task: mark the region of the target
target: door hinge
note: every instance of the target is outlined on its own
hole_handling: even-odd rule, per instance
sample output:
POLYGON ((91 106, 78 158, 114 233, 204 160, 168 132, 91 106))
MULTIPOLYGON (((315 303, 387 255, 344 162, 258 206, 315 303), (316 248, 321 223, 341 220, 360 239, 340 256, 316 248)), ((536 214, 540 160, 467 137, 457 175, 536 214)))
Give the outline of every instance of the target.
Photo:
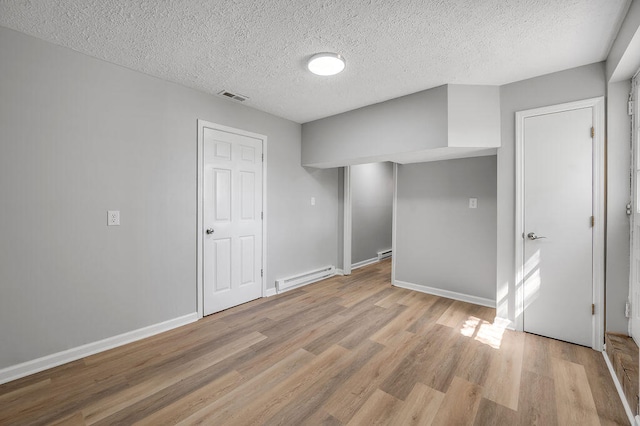
POLYGON ((263 221, 264 216, 264 212, 261 212, 261 218, 263 221))
POLYGON ((263 163, 264 161, 264 154, 261 154, 261 157, 263 163))
POLYGON ((625 307, 625 317, 627 318, 631 318, 631 304, 628 302, 626 302, 625 307))
POLYGON ((592 316, 593 315, 595 315, 595 304, 592 304, 591 309, 592 316))
POLYGON ((595 225, 595 218, 596 217, 592 216, 590 218, 591 227, 594 227, 595 225))
POLYGON ((628 114, 629 116, 633 115, 634 111, 634 101, 630 101, 632 100, 628 101, 628 114))
POLYGON ((263 277, 263 269, 261 269, 261 277, 263 277))
POLYGON ((594 127, 591 127, 591 138, 594 138, 595 136, 595 132, 594 127))

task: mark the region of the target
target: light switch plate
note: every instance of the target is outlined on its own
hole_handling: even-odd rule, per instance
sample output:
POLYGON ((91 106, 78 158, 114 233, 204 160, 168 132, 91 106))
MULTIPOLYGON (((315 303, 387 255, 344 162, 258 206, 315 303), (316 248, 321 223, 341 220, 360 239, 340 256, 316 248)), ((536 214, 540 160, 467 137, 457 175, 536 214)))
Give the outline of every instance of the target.
POLYGON ((108 211, 108 219, 107 226, 119 226, 120 224, 120 212, 118 211, 108 211))
POLYGON ((477 208, 477 198, 469 198, 469 207, 470 209, 474 209, 477 208))
POLYGON ((315 197, 311 197, 311 206, 315 206, 316 202, 316 201, 315 197))

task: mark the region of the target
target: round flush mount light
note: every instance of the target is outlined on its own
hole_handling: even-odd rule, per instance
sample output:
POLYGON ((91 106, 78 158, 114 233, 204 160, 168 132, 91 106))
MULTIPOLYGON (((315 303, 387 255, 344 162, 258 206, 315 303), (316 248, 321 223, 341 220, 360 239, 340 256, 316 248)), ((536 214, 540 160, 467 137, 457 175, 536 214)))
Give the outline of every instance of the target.
POLYGON ((307 66, 309 70, 316 75, 327 76, 338 74, 343 71, 346 65, 345 59, 341 55, 334 53, 319 53, 312 56, 309 60, 307 66))

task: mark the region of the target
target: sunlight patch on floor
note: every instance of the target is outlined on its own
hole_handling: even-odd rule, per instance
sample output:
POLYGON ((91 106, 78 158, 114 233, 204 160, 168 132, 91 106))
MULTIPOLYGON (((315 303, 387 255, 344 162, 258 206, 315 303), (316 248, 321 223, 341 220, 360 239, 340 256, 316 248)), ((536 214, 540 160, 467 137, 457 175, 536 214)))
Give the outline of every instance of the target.
POLYGON ((499 349, 501 345, 503 335, 506 328, 506 324, 497 322, 491 323, 472 316, 469 316, 460 329, 460 334, 466 337, 472 338, 481 343, 489 346, 495 349, 499 349))

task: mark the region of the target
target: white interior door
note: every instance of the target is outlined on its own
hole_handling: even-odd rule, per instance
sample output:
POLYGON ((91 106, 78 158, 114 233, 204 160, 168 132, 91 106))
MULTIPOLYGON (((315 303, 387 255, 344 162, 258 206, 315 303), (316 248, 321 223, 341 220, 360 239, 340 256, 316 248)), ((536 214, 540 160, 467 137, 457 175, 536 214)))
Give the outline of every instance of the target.
POLYGON ((639 132, 640 120, 637 113, 638 103, 638 75, 632 80, 632 95, 634 103, 633 126, 633 150, 632 179, 633 185, 632 198, 631 243, 631 260, 630 264, 631 268, 630 279, 630 298, 632 309, 632 314, 630 320, 630 334, 638 345, 640 345, 640 188, 639 184, 640 174, 640 141, 639 132))
POLYGON ((251 137, 214 129, 204 128, 204 181, 203 248, 204 314, 208 315, 251 300, 261 297, 262 293, 262 179, 262 141, 251 137))
POLYGON ((532 116, 524 119, 523 161, 524 165, 523 183, 524 231, 523 239, 524 323, 525 331, 591 347, 593 332, 592 308, 593 298, 593 147, 592 142, 593 112, 591 107, 532 116))

